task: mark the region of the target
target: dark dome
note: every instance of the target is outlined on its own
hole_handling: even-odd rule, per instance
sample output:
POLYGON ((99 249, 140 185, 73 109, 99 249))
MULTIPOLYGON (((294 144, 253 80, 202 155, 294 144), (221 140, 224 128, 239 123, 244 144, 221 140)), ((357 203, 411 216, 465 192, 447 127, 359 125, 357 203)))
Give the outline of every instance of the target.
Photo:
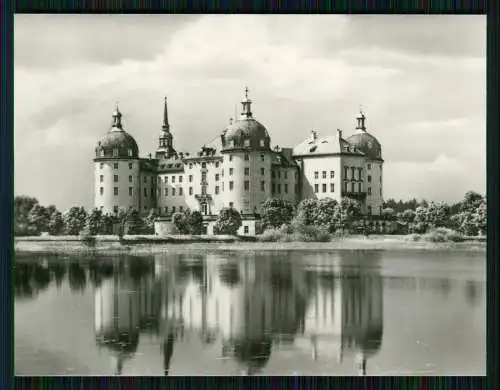
POLYGON ((381 146, 379 142, 375 137, 368 133, 364 131, 360 131, 346 139, 346 141, 355 146, 365 154, 369 158, 373 160, 382 160, 381 146))
POLYGON ((131 135, 124 131, 113 129, 103 136, 95 148, 96 158, 138 158, 139 153, 138 146, 135 140, 131 135))
POLYGON ((270 146, 270 137, 266 128, 258 121, 252 118, 243 118, 245 119, 240 119, 229 125, 224 131, 222 137, 222 143, 223 149, 243 148, 246 149, 268 149, 270 146), (261 144, 261 140, 263 140, 264 144, 261 144), (244 142, 248 140, 250 142, 244 142))

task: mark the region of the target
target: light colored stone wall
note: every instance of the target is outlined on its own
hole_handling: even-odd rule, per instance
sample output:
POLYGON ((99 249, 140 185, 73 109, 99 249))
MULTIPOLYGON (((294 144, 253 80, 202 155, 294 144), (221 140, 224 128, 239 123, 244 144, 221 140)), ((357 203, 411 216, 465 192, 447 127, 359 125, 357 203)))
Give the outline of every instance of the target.
POLYGON ((376 161, 371 161, 367 160, 365 163, 366 177, 365 183, 367 192, 366 205, 371 207, 372 211, 372 215, 381 215, 381 209, 383 206, 383 187, 382 183, 383 177, 383 163, 376 161), (368 180, 368 176, 371 176, 371 184, 368 180), (370 188, 372 194, 368 193, 370 188), (369 164, 371 165, 369 169, 369 164))
POLYGON ((341 181, 341 156, 321 156, 319 157, 311 157, 299 158, 303 160, 302 167, 303 165, 302 178, 302 199, 311 198, 321 199, 326 198, 331 198, 340 201, 341 197, 341 189, 340 185, 341 181), (323 193, 323 184, 326 184, 326 191, 323 193), (318 185, 318 192, 315 192, 315 185, 318 185), (331 189, 331 184, 335 185, 332 193, 331 189), (326 172, 326 178, 323 178, 323 171, 326 172), (334 174, 333 180, 331 177, 331 170, 334 174), (315 172, 319 172, 316 179, 315 172))

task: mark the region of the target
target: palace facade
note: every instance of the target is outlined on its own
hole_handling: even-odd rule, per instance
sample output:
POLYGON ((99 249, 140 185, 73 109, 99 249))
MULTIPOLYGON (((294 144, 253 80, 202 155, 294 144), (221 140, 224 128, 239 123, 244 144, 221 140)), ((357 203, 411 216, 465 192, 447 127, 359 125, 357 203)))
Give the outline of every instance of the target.
POLYGON ((95 149, 94 167, 95 173, 95 207, 106 213, 116 213, 119 208, 135 209, 146 215, 152 209, 156 210, 160 220, 168 221, 173 213, 187 209, 202 211, 209 234, 212 230, 214 222, 222 208, 232 207, 240 212, 244 221, 239 234, 255 234, 255 222, 259 217, 261 205, 268 199, 277 198, 287 200, 295 204, 306 198, 332 198, 339 201, 344 197, 351 197, 360 201, 365 215, 381 215, 383 203, 383 163, 381 145, 376 138, 367 131, 365 115, 360 111, 352 136, 345 137, 340 129, 335 135, 323 137, 313 130, 309 137, 293 148, 273 146, 267 128, 254 118, 251 101, 246 88, 240 117, 227 125, 212 144, 202 146, 197 153, 180 152, 174 146, 174 137, 169 123, 166 97, 164 104, 163 122, 155 154, 145 158, 139 157, 139 148, 133 136, 124 129, 122 122, 122 114, 117 106, 113 116, 111 128, 98 142, 95 149))

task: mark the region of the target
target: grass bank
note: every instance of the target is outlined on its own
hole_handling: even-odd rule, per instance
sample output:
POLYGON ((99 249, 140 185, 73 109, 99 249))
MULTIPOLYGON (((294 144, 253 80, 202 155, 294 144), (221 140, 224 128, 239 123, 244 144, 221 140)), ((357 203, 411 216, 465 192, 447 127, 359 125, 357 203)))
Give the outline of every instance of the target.
POLYGON ((148 254, 167 252, 197 252, 221 250, 241 251, 284 250, 324 251, 333 250, 453 250, 486 251, 486 242, 470 238, 463 242, 433 242, 422 240, 416 240, 411 236, 382 235, 364 236, 353 235, 345 237, 334 238, 328 242, 256 242, 248 241, 256 238, 246 238, 227 236, 127 236, 121 241, 115 236, 97 236, 93 242, 85 242, 82 238, 73 236, 69 237, 62 236, 54 237, 15 237, 15 251, 20 252, 55 253, 86 253, 90 252, 111 253, 148 254))

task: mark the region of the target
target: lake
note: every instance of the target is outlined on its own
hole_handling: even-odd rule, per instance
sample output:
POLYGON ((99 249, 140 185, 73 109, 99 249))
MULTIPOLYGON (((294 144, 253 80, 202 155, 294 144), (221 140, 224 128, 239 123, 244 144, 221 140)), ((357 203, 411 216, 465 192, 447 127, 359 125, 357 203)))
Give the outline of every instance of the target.
POLYGON ((486 375, 486 251, 285 251, 235 252, 214 250, 197 254, 176 252, 139 256, 68 255, 16 253, 14 272, 15 312, 15 375, 186 375, 456 375, 486 375))

